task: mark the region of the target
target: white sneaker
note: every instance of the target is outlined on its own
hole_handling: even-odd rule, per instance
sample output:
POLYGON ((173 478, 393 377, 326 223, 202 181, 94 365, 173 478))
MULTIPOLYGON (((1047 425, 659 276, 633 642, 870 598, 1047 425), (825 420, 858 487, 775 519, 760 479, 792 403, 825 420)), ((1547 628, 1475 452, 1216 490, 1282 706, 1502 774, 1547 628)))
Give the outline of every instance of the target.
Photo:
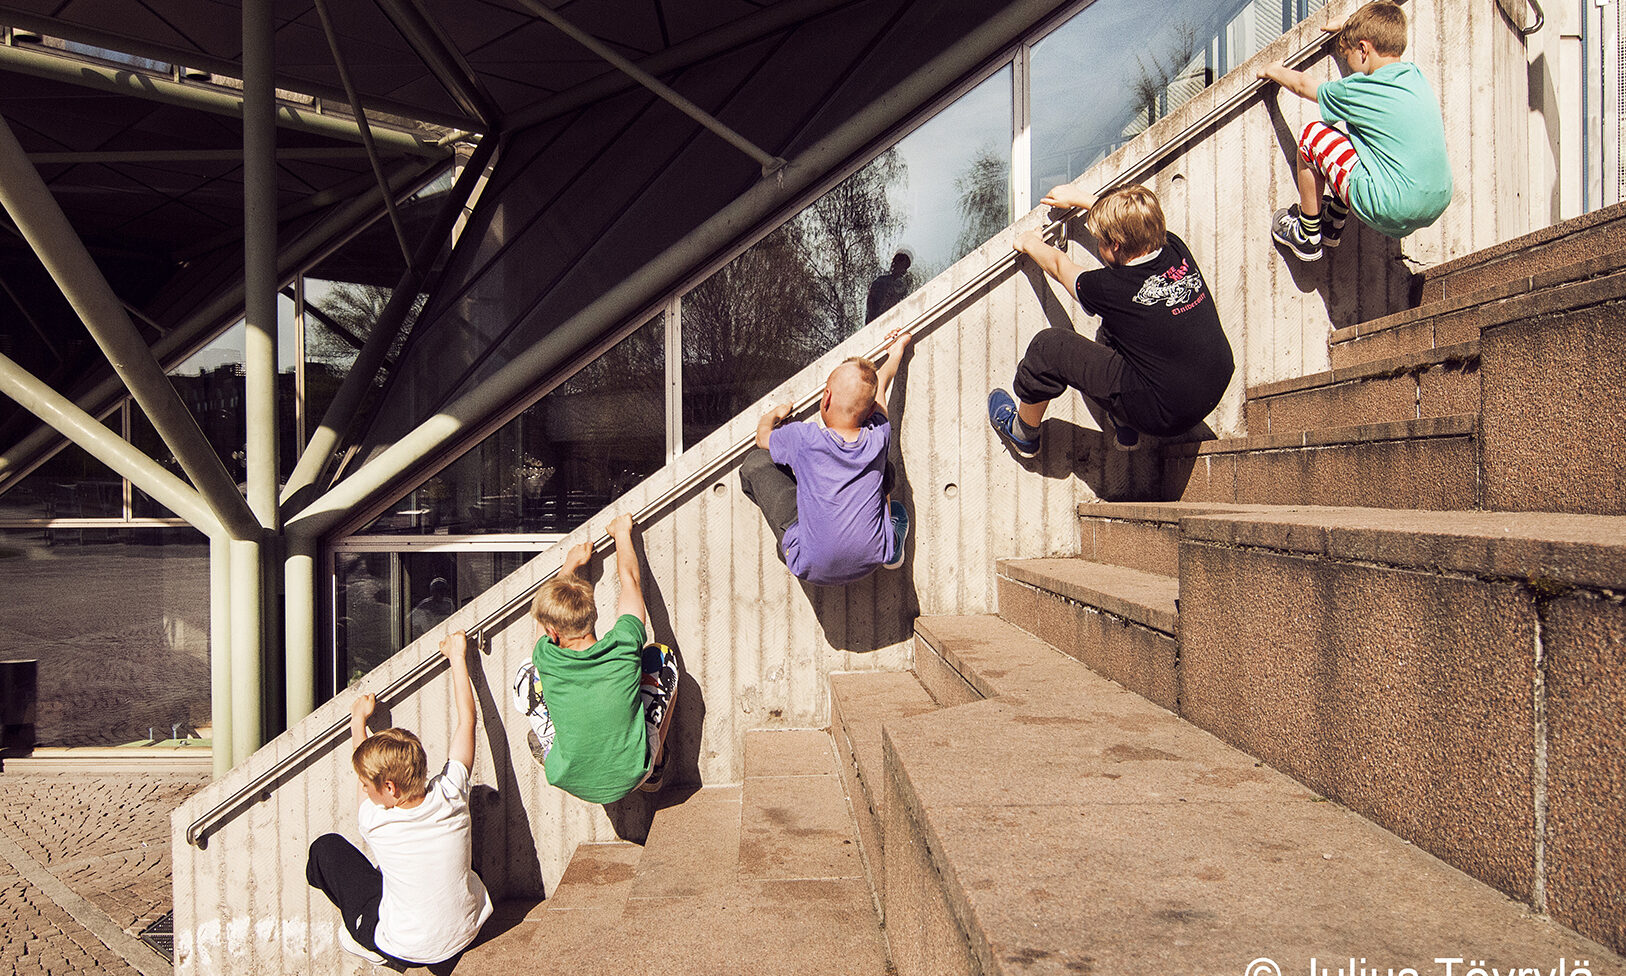
POLYGON ((383 965, 387 962, 384 957, 375 951, 366 948, 357 942, 345 925, 341 922, 339 930, 339 944, 347 952, 363 959, 375 965, 383 965))

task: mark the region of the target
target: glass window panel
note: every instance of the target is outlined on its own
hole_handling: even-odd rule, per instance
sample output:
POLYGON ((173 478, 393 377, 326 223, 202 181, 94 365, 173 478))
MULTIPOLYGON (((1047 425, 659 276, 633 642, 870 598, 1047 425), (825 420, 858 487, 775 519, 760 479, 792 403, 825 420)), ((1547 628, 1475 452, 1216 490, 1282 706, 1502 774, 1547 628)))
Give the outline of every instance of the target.
MULTIPOLYGON (((184 482, 189 483, 188 478, 173 455, 162 441, 140 406, 132 401, 128 404, 131 417, 130 440, 138 450, 157 461, 166 469, 184 482)), ((132 485, 132 515, 137 518, 176 518, 175 514, 138 487, 132 485)))
POLYGON ((521 566, 530 554, 518 552, 397 553, 341 553, 336 554, 337 585, 336 628, 341 679, 347 687, 399 650, 521 566))
MULTIPOLYGON (((197 419, 206 438, 221 458, 231 478, 240 485, 246 478, 246 456, 244 450, 246 438, 244 360, 245 323, 240 321, 170 372, 170 376, 182 400, 197 419)), ((162 452, 167 456, 157 458, 168 466, 172 466, 166 450, 162 452)))
POLYGON ((1002 69, 865 166, 684 296, 682 310, 684 446, 692 445, 984 241, 1010 223, 1011 71, 1002 69))
POLYGON ((391 553, 340 553, 335 554, 335 648, 337 659, 342 662, 339 676, 341 684, 348 686, 389 658, 402 645, 400 622, 403 615, 403 599, 394 580, 397 574, 396 555, 391 553))
POLYGON ((1249 29, 1272 30, 1271 37, 1280 36, 1285 1, 1290 14, 1294 0, 1233 0, 1217 3, 1195 0, 1102 0, 1088 7, 1034 45, 1031 58, 1032 191, 1035 202, 1053 186, 1075 180, 1084 170, 1213 81, 1213 55, 1220 38, 1241 40, 1232 22, 1244 18, 1249 29), (1136 44, 1124 44, 1124 37, 1136 37, 1136 44))
POLYGON ((366 529, 363 534, 400 534, 565 533, 665 464, 665 381, 664 318, 663 314, 650 321, 470 451, 404 497, 366 529))
MULTIPOLYGON (((0 518, 116 518, 122 516, 122 478, 78 446, 70 443, 0 497, 0 518)), ((119 415, 115 411, 110 423, 116 427, 119 415)))
POLYGON ((188 528, 156 529, 125 528, 112 537, 54 529, 0 530, 0 590, 8 595, 0 604, 0 643, 5 657, 38 659, 37 740, 44 746, 114 744, 145 740, 151 727, 160 738, 169 738, 171 724, 180 724, 183 732, 207 735, 210 718, 209 641, 209 546, 201 534, 188 528))

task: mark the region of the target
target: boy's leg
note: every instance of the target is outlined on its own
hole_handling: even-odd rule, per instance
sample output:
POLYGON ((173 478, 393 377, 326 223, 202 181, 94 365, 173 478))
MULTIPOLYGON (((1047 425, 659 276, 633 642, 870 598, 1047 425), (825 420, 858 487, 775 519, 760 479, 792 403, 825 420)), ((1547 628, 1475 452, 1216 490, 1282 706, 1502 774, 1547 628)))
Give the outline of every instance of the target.
POLYGON ((741 464, 740 475, 743 491, 763 512, 776 540, 776 551, 783 562, 784 556, 782 547, 785 531, 797 521, 796 484, 794 477, 785 469, 774 463, 767 449, 756 447, 747 452, 741 464))
POLYGON ((381 963, 385 959, 376 946, 375 935, 382 892, 382 875, 356 847, 340 834, 330 833, 319 837, 311 844, 307 865, 307 881, 313 887, 321 890, 338 909, 345 932, 365 953, 356 953, 365 957, 370 953, 381 963))
POLYGON ((1132 432, 1117 405, 1117 398, 1122 389, 1125 362, 1119 353, 1107 344, 1095 341, 1063 328, 1046 328, 1034 337, 1019 364, 1013 387, 1025 423, 1029 408, 1041 418, 1047 403, 1070 388, 1075 389, 1101 407, 1114 426, 1127 433, 1132 432))
POLYGON ((532 727, 527 742, 538 763, 543 763, 554 741, 555 731, 547 709, 534 664, 528 660, 523 662, 517 670, 513 682, 514 708, 526 717, 532 727))

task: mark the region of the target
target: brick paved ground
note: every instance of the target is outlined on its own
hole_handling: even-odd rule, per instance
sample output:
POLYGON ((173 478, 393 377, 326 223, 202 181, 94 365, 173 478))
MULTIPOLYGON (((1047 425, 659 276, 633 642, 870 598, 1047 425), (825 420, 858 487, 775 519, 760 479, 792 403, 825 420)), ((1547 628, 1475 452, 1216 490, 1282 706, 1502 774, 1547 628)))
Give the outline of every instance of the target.
MULTIPOLYGON (((133 936, 170 909, 169 813, 182 801, 208 782, 208 775, 134 772, 127 775, 96 775, 81 773, 20 773, 0 772, 0 835, 37 866, 106 915, 119 928, 133 936)), ((19 975, 80 973, 136 976, 122 956, 78 923, 43 890, 26 879, 7 861, 0 857, 0 972, 13 971, 19 975)))
POLYGON ((14 973, 18 976, 58 976, 62 974, 93 974, 97 976, 139 976, 138 972, 94 935, 76 922, 38 888, 30 884, 4 863, 0 862, 0 932, 0 971, 14 973))

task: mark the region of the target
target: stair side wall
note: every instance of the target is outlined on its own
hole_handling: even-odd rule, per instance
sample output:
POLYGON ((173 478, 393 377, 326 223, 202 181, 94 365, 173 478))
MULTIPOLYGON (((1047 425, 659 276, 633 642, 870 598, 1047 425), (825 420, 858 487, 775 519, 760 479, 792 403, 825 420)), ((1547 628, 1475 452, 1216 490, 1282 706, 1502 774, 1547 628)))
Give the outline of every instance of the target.
MULTIPOLYGON (((1619 721, 1626 623, 1619 592, 1544 578, 1550 568, 1524 574, 1469 573, 1425 563, 1384 564, 1379 549, 1334 556, 1303 551, 1317 530, 1292 528, 1285 552, 1214 532, 1181 541, 1180 715, 1460 869, 1620 952, 1626 943, 1626 876, 1621 873, 1619 798, 1626 787, 1626 735, 1619 721)), ((1488 540, 1481 544, 1487 553, 1530 551, 1488 540)))

